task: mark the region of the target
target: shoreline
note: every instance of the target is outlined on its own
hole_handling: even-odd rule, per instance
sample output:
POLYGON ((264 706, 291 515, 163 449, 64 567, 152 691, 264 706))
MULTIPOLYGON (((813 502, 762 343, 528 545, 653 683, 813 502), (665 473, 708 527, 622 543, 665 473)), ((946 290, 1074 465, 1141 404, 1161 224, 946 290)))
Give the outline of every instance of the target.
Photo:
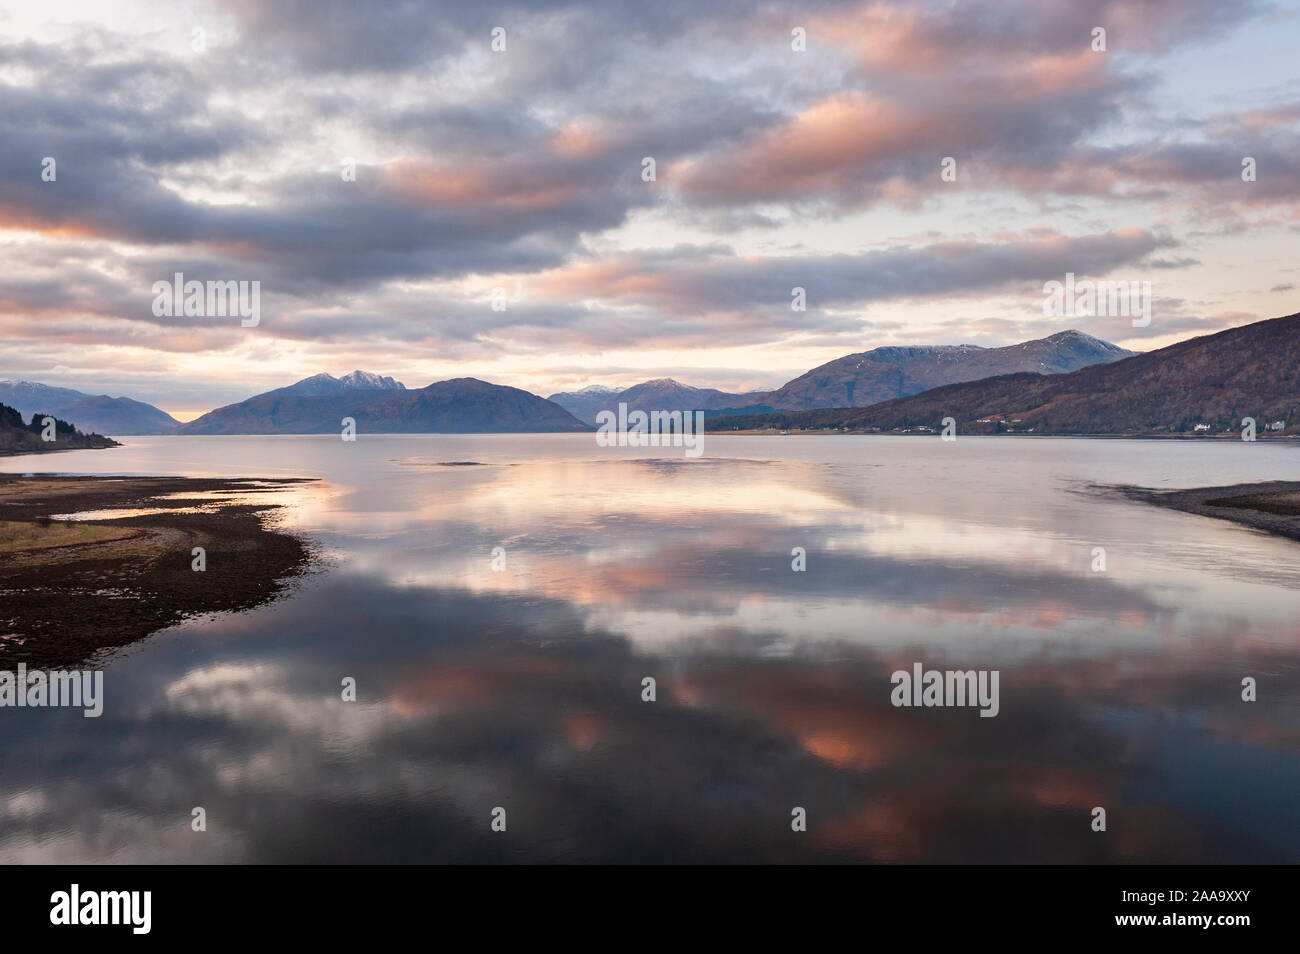
POLYGON ((250 609, 278 598, 316 562, 311 547, 295 535, 273 527, 271 517, 285 504, 261 501, 260 495, 286 491, 315 478, 212 478, 21 475, 0 472, 0 620, 0 669, 71 666, 102 652, 121 649, 194 615, 250 609), (205 549, 205 570, 192 569, 192 549, 205 549), (221 496, 259 494, 258 500, 221 496), (82 519, 53 519, 57 515, 83 515, 82 519))
POLYGON ((1174 490, 1163 490, 1127 485, 1097 485, 1095 489, 1119 494, 1125 498, 1183 512, 1224 520, 1300 542, 1300 481, 1268 481, 1264 482, 1174 490))
MULTIPOLYGON (((1021 431, 994 432, 972 431, 958 431, 957 437, 997 437, 1075 439, 1241 442, 1240 433, 1223 434, 1137 433, 1084 433, 1074 434, 1021 431)), ((743 429, 716 429, 706 426, 703 434, 711 436, 854 436, 933 437, 941 435, 938 427, 929 431, 869 430, 846 430, 838 428, 792 429, 765 428, 743 429)), ((403 432, 378 431, 365 435, 369 437, 450 437, 568 435, 598 433, 594 427, 589 431, 521 431, 439 432, 435 431, 403 432)), ((188 435, 184 434, 155 434, 138 436, 154 437, 211 438, 262 437, 338 437, 332 432, 267 432, 256 433, 188 435)), ((44 449, 0 449, 0 458, 67 451, 109 449, 126 445, 116 441, 115 444, 84 447, 56 447, 44 449)), ((1287 433, 1272 434, 1264 432, 1257 435, 1256 443, 1300 442, 1300 434, 1287 433)))
POLYGON ((101 447, 59 447, 39 450, 35 449, 16 449, 0 448, 0 459, 9 457, 41 455, 78 450, 101 449, 111 449, 112 445, 101 447))
MULTIPOLYGON (((960 439, 1002 437, 1033 439, 1133 440, 1241 442, 1240 434, 1204 435, 1150 433, 1146 434, 1111 434, 1099 433, 1077 434, 1036 433, 1026 431, 994 433, 958 431, 957 435, 960 439)), ((706 436, 861 436, 909 438, 922 437, 934 438, 941 435, 938 429, 927 432, 890 430, 872 431, 829 429, 780 430, 773 428, 738 430, 714 430, 707 427, 704 432, 706 436)), ((1300 441, 1300 435, 1257 435, 1256 443, 1293 442, 1300 441)))
POLYGON ((23 456, 42 455, 79 450, 94 450, 109 449, 124 446, 121 442, 98 435, 87 435, 91 438, 97 438, 108 443, 91 442, 79 445, 75 444, 65 444, 53 446, 47 446, 36 445, 25 447, 14 447, 8 446, 0 447, 0 458, 23 456))

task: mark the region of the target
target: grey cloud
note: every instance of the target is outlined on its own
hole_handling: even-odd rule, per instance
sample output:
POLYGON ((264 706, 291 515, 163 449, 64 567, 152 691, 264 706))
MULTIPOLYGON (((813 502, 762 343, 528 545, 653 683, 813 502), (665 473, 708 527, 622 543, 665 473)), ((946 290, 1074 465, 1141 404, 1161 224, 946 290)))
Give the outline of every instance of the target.
MULTIPOLYGON (((717 310, 763 306, 789 309, 794 286, 806 289, 809 309, 903 298, 921 298, 995 289, 1015 282, 1052 280, 1070 272, 1082 275, 1103 275, 1122 265, 1133 266, 1157 250, 1178 244, 1170 236, 1139 230, 1074 237, 1050 236, 1003 243, 942 242, 920 247, 902 247, 849 254, 746 258, 683 248, 670 256, 661 252, 625 259, 612 284, 615 293, 624 274, 655 278, 632 296, 677 310, 717 310)), ((594 293, 600 292, 600 281, 592 281, 594 293)))

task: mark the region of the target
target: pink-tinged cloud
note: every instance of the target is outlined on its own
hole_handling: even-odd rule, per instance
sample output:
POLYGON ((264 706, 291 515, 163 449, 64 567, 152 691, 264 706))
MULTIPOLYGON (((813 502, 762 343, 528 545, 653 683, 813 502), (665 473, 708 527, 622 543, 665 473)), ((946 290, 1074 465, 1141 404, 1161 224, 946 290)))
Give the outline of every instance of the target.
POLYGON ((870 162, 900 156, 936 139, 941 129, 934 117, 909 111, 865 94, 836 93, 751 145, 715 155, 697 163, 687 162, 672 173, 689 196, 725 201, 758 200, 815 195, 834 191, 846 185, 846 177, 870 162))
POLYGON ((523 165, 510 169, 484 165, 469 167, 407 160, 391 163, 384 171, 385 181, 399 196, 416 204, 432 207, 451 207, 463 210, 495 209, 531 213, 560 210, 577 199, 583 190, 583 184, 573 170, 540 170, 523 165))
POLYGON ((1108 71, 1105 61, 1085 51, 1068 55, 1039 57, 1007 65, 1003 70, 968 86, 950 83, 889 98, 859 89, 838 91, 748 143, 675 164, 671 177, 690 198, 713 202, 838 199, 856 201, 932 194, 945 186, 940 178, 940 159, 951 155, 960 165, 974 160, 1002 173, 1000 180, 1014 188, 1019 166, 1056 162, 1056 154, 1109 114, 1108 103, 1126 82, 1108 71))
POLYGON ((958 6, 904 2, 875 2, 821 10, 812 16, 810 32, 820 43, 853 51, 863 74, 914 77, 956 76, 976 69, 995 68, 1020 56, 1069 55, 1081 50, 1093 54, 1093 30, 1099 26, 1106 31, 1106 52, 1159 52, 1191 38, 1215 34, 1249 19, 1257 11, 1253 3, 1224 4, 1209 0, 1036 0, 1020 4, 1005 0, 967 0, 958 6))

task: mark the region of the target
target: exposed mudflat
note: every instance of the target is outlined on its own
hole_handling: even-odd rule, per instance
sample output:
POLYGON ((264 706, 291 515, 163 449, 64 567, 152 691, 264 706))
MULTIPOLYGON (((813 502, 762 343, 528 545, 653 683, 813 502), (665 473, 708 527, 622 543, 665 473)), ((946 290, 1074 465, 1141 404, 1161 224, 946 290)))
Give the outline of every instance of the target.
POLYGON ((275 598, 312 564, 311 550, 303 540, 274 527, 274 495, 304 481, 292 479, 231 479, 20 476, 0 474, 0 670, 25 662, 30 666, 53 667, 76 664, 101 651, 126 646, 194 614, 249 609, 275 598), (192 569, 194 547, 204 548, 206 570, 192 569))

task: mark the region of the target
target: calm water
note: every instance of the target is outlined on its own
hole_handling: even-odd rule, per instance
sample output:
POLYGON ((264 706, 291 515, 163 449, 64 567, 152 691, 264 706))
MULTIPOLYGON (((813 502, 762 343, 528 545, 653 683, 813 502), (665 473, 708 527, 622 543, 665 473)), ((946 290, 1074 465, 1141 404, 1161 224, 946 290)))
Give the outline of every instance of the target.
POLYGON ((0 460, 0 471, 323 477, 296 496, 282 522, 316 540, 329 561, 284 600, 252 612, 189 621, 106 661, 104 716, 85 720, 78 711, 0 709, 0 862, 639 861, 1300 861, 1300 545, 1229 524, 1081 493, 1090 481, 1174 487, 1300 477, 1300 449, 1267 444, 998 439, 709 436, 703 459, 682 459, 680 450, 598 449, 591 435, 363 437, 353 445, 328 437, 133 438, 121 449, 0 460), (973 708, 892 708, 889 673, 917 662, 931 668, 1000 669, 1000 715, 983 720, 973 708), (1259 702, 1241 702, 1241 677, 1258 679, 1259 702), (340 700, 343 677, 357 679, 358 702, 340 700), (1108 831, 1090 830, 1093 806, 1107 809, 1108 831), (791 571, 792 547, 807 549, 807 572, 791 571), (791 832, 793 807, 807 809, 808 831, 791 832), (191 831, 192 807, 206 808, 208 831, 191 831), (657 702, 640 700, 645 676, 657 679, 657 702), (1091 571, 1095 546, 1106 548, 1107 572, 1091 571), (496 806, 508 813, 505 833, 489 830, 496 806), (493 547, 505 548, 505 569, 492 570, 493 547))

